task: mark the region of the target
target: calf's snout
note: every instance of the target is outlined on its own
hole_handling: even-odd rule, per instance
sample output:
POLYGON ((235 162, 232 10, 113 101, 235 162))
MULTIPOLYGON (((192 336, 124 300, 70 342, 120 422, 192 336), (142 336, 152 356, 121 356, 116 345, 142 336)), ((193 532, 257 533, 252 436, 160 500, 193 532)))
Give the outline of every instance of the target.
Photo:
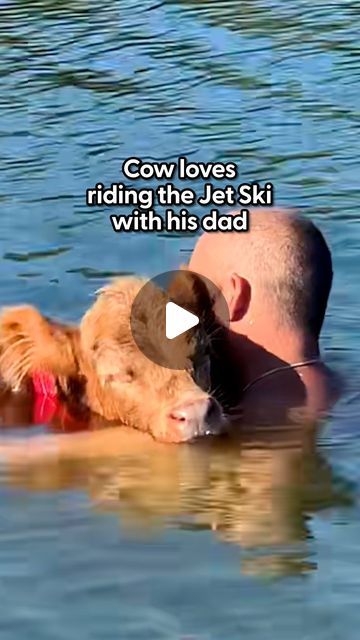
POLYGON ((191 440, 201 436, 218 434, 221 430, 223 422, 223 415, 220 406, 216 400, 208 395, 200 398, 189 399, 171 408, 167 416, 167 429, 170 439, 177 442, 191 440))

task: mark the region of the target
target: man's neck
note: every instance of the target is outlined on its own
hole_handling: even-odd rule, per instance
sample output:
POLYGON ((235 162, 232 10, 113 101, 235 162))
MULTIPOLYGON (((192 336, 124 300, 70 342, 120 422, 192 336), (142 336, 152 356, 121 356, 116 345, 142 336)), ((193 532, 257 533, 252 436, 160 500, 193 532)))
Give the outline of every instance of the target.
POLYGON ((233 363, 241 363, 242 377, 243 384, 249 384, 253 379, 274 368, 287 365, 314 359, 319 357, 319 347, 317 341, 303 336, 284 332, 272 335, 270 340, 262 340, 257 342, 249 338, 233 334, 230 337, 229 346, 233 363))

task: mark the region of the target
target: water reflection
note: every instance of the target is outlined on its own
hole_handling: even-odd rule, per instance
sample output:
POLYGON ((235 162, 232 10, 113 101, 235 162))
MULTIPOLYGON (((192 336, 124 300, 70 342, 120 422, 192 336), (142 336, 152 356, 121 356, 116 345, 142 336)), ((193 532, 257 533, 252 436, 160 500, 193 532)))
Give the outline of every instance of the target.
MULTIPOLYGON (((108 428, 69 435, 38 435, 30 440, 15 439, 14 432, 2 433, 0 451, 8 462, 3 481, 15 487, 32 491, 55 491, 78 488, 86 491, 97 513, 110 512, 118 514, 120 526, 131 535, 154 536, 164 527, 197 530, 210 530, 215 539, 241 547, 241 571, 247 574, 279 576, 304 573, 317 568, 311 556, 312 518, 319 512, 335 507, 354 505, 354 497, 352 485, 334 474, 324 456, 316 449, 314 428, 305 433, 297 430, 259 431, 252 434, 182 446, 161 445, 144 434, 125 428, 108 428)), ((19 422, 20 410, 19 405, 15 414, 19 422)))

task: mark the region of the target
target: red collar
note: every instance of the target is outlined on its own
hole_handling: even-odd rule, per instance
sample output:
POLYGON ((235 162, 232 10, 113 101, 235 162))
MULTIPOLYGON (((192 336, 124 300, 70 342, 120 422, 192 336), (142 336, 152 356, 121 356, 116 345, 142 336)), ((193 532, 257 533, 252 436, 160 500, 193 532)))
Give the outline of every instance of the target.
POLYGON ((65 403, 61 402, 59 395, 55 377, 51 374, 44 372, 34 372, 32 375, 32 382, 34 395, 33 416, 33 424, 44 424, 51 425, 52 429, 68 432, 84 430, 89 428, 89 420, 85 421, 78 417, 73 416, 69 411, 65 403))

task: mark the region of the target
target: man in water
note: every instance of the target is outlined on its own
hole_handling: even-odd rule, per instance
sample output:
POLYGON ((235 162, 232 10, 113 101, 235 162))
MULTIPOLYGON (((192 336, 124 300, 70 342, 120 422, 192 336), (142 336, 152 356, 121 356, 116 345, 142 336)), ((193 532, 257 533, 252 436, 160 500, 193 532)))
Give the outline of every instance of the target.
POLYGON ((275 209, 263 209, 250 212, 250 231, 243 233, 205 233, 197 242, 189 264, 190 269, 209 278, 222 292, 229 307, 230 323, 219 359, 216 382, 230 390, 225 402, 235 411, 238 406, 246 422, 271 423, 292 419, 296 414, 317 417, 328 408, 333 400, 333 386, 331 374, 320 358, 319 339, 332 283, 332 263, 330 251, 320 230, 308 219, 287 211, 275 209))

